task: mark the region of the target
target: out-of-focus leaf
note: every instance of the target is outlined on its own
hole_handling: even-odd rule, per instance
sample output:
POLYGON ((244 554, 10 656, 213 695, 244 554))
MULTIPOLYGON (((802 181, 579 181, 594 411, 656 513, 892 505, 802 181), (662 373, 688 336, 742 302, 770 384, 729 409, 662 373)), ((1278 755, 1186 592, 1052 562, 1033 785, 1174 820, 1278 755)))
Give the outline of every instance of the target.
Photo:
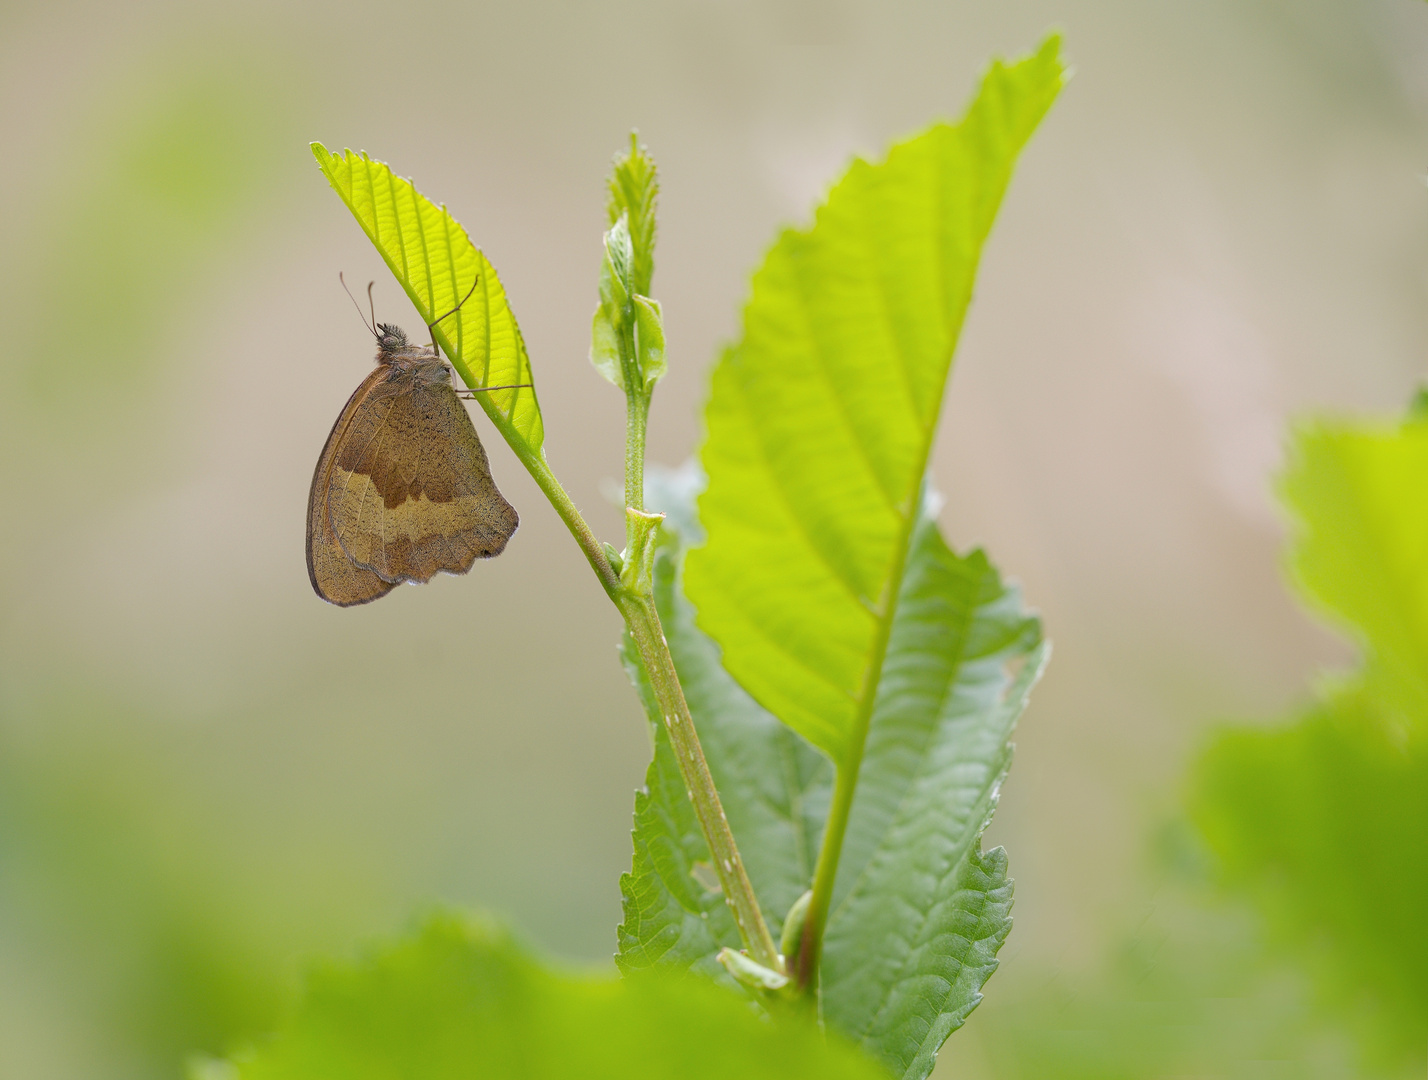
MULTIPOLYGON (((37 195, 12 210, 11 222, 22 223, 20 234, 8 236, 0 284, 14 310, 36 325, 54 328, 63 341, 63 362, 52 347, 12 345, 6 354, 10 390, 26 390, 54 408, 46 418, 74 431, 51 431, 58 441, 114 420, 147 428, 156 418, 137 411, 126 395, 137 390, 150 397, 161 363, 180 360, 186 352, 176 330, 218 275, 217 266, 234 258, 234 238, 254 234, 268 200, 283 187, 276 163, 285 159, 298 113, 282 107, 286 100, 305 98, 307 74, 288 61, 279 45, 261 37, 226 39, 223 50, 201 37, 149 35, 115 54, 101 93, 86 94, 75 104, 88 117, 50 152, 25 164, 37 195), (106 386, 103 395, 75 394, 75 371, 106 386)), ((106 455, 80 451, 89 463, 106 455)), ((109 456, 132 466, 129 453, 109 456)))
POLYGON ((451 917, 432 919, 420 935, 348 968, 329 968, 312 978, 305 1003, 294 1019, 260 1049, 235 1058, 237 1080, 468 1080, 535 1080, 667 1078, 723 1080, 730 1077, 775 1080, 798 1078, 872 1080, 882 1075, 876 1064, 838 1039, 825 1041, 816 1030, 793 1018, 776 1025, 761 1019, 726 992, 694 980, 673 981, 653 975, 624 980, 562 974, 542 967, 494 928, 451 917))
MULTIPOLYGON (((1266 964, 1251 918, 1222 904, 1206 904, 1202 884, 1157 880, 1154 902, 1124 921, 1124 932, 1101 971, 1023 978, 1015 989, 1004 985, 980 1007, 966 1055, 958 1039, 948 1045, 949 1075, 1019 1080, 1157 1080, 1194 1077, 1198 1080, 1369 1080, 1353 1063, 1353 1046, 1340 1029, 1313 1014, 1306 978, 1277 964, 1266 964)), ((1418 1080, 1422 1070, 1379 1075, 1379 1080, 1418 1080)))
POLYGON ((1428 1065, 1428 924, 1424 922, 1428 887, 1428 752, 1420 739, 1406 751, 1383 740, 1378 705, 1371 696, 1343 692, 1279 730, 1238 730, 1221 733, 1197 767, 1191 813, 1216 857, 1221 880, 1234 892, 1250 897, 1265 918, 1270 943, 1314 974, 1323 1004, 1339 1022, 1359 1031, 1370 1065, 1414 1062, 1417 1075, 1428 1065))
MULTIPOLYGON (((444 206, 436 206, 385 164, 349 150, 334 155, 318 142, 311 147, 321 168, 427 323, 443 317, 432 332, 470 388, 533 384, 532 370, 520 331, 495 270, 444 206)), ((542 418, 533 386, 475 394, 475 399, 514 449, 538 456, 543 442, 542 418)))
POLYGON ((1327 685, 1318 704, 1277 730, 1233 730, 1222 733, 1207 750, 1193 780, 1191 810, 1227 887, 1254 900, 1276 945, 1315 975, 1322 1002, 1360 1033, 1369 1062, 1410 1064, 1421 1074, 1428 1042, 1428 923, 1424 917, 1428 883, 1428 419, 1412 414, 1398 427, 1319 422, 1299 429, 1282 492, 1299 523, 1290 558, 1296 582, 1310 603, 1355 635, 1366 656, 1360 673, 1327 685))
MULTIPOLYGON (((960 559, 945 546, 931 520, 924 516, 915 538, 853 813, 823 956, 823 1009, 826 1019, 902 1076, 925 1077, 941 1044, 975 1006, 1010 924, 1011 887, 1001 849, 983 854, 979 843, 1010 761, 1010 732, 1046 657, 1038 624, 979 551, 960 559)), ((826 760, 751 700, 719 665, 717 648, 698 629, 678 585, 679 550, 671 541, 657 561, 657 598, 671 651, 742 855, 767 916, 776 926, 809 886, 828 804, 832 773, 826 760)), ((642 672, 634 665, 630 673, 647 701, 657 750, 637 803, 634 868, 621 880, 626 899, 619 962, 625 970, 656 966, 718 973, 713 954, 740 939, 719 893, 702 885, 698 866, 710 859, 642 672)), ((696 481, 685 474, 679 487, 654 478, 647 503, 667 512, 684 545, 699 538, 689 507, 696 481)))
POLYGON ((1295 435, 1293 462, 1280 485, 1283 499, 1300 524, 1289 558, 1295 581, 1311 603, 1354 637, 1366 652, 1366 674, 1381 705, 1393 712, 1398 726, 1409 725, 1428 736, 1428 418, 1418 416, 1392 426, 1320 421, 1303 426, 1295 435))
POLYGON ((740 342, 726 352, 714 371, 702 463, 710 482, 699 506, 709 542, 690 554, 686 582, 702 628, 722 647, 724 664, 754 698, 839 763, 856 756, 876 690, 953 351, 971 295, 977 260, 1019 152, 1061 88, 1064 71, 1054 36, 1034 56, 1010 65, 994 64, 963 121, 940 125, 898 146, 878 166, 857 160, 818 211, 812 229, 784 232, 755 276, 740 342))

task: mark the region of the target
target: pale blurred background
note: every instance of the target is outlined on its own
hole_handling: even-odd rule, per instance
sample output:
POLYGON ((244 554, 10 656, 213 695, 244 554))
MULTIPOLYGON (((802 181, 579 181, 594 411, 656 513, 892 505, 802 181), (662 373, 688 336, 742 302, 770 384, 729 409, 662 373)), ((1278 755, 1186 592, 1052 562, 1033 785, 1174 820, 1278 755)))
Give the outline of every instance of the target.
POLYGON ((191 1050, 217 1052, 273 1023, 313 957, 347 955, 441 902, 492 908, 553 956, 609 965, 634 791, 648 759, 644 722, 616 661, 617 619, 553 512, 481 418, 496 477, 524 523, 501 560, 360 609, 336 610, 313 597, 301 556, 306 490, 322 439, 374 352, 336 278, 376 279, 379 319, 418 321, 308 154, 308 140, 369 151, 451 208, 500 271, 529 344, 544 407, 549 461, 600 532, 618 542, 618 518, 600 491, 621 469, 623 403, 586 363, 609 159, 636 126, 660 162, 663 185, 655 295, 664 302, 673 353, 652 417, 652 459, 677 464, 695 448, 706 369, 734 332, 749 274, 781 225, 802 221, 847 160, 961 111, 990 56, 1023 53, 1057 27, 1077 73, 1024 156, 986 253, 935 457, 955 543, 983 543, 1044 614, 1057 654, 1028 715, 992 839, 1010 848, 1017 921, 984 1007, 952 1042, 940 1076, 993 1070, 996 1008, 1093 973, 1124 933, 1154 917, 1159 889, 1145 867, 1158 820, 1173 813, 1186 764, 1212 722, 1273 717, 1307 696, 1315 672, 1350 659, 1285 593, 1278 560, 1284 529, 1270 492, 1288 418, 1309 410, 1395 412, 1428 368, 1428 13, 1423 0, 1068 0, 1062 3, 275 3, 8 3, 0 7, 0 311, 0 449, 6 464, 0 576, 0 1078, 175 1078, 191 1050))

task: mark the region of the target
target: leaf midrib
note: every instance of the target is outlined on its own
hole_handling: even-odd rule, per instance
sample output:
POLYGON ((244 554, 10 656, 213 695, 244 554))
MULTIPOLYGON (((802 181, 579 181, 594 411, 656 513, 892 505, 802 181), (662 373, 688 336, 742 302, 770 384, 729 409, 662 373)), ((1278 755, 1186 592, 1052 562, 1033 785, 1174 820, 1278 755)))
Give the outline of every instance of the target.
MULTIPOLYGON (((915 477, 905 498, 910 502, 923 483, 932 446, 940 420, 947 382, 950 377, 958 343, 960 323, 946 305, 946 282, 947 256, 944 232, 939 228, 933 230, 937 256, 934 265, 939 284, 938 296, 942 306, 942 317, 947 337, 948 352, 933 400, 937 404, 929 422, 921 425, 923 434, 915 477)), ((913 532, 920 510, 914 502, 903 520, 895 573, 889 583, 887 611, 883 617, 887 625, 887 632, 883 634, 871 688, 866 691, 871 699, 875 699, 897 610, 913 532)), ((946 182, 942 155, 934 154, 938 214, 937 221, 945 221, 946 182)), ((860 761, 866 742, 872 715, 873 700, 862 725, 858 756, 860 761)), ((977 243, 976 261, 980 261, 981 241, 977 243)), ((963 310, 971 303, 969 295, 963 310)))
MULTIPOLYGON (((920 779, 928 745, 932 742, 941 724, 948 697, 967 661, 967 643, 970 637, 966 632, 974 621, 979 608, 975 603, 967 606, 967 615, 962 621, 963 647, 955 664, 937 696, 936 722, 930 727, 922 742, 918 757, 918 766, 913 775, 913 780, 920 779)), ((872 849, 872 854, 838 905, 831 910, 828 919, 830 925, 836 920, 839 914, 857 893, 859 886, 865 882, 878 852, 882 850, 888 834, 913 796, 915 791, 911 786, 898 803, 895 811, 872 849)))
MULTIPOLYGON (((871 719, 891 637, 892 626, 899 604, 903 579, 909 559, 912 534, 918 520, 920 500, 916 500, 910 508, 899 532, 894 565, 886 586, 884 615, 879 619, 873 652, 864 673, 864 682, 848 747, 851 751, 846 760, 838 763, 840 775, 845 768, 849 773, 848 782, 855 791, 870 728, 871 719)), ((923 440, 919 450, 912 491, 920 490, 924 482, 931 449, 940 420, 947 381, 950 377, 959 335, 952 335, 947 342, 948 351, 933 399, 937 404, 928 424, 923 426, 923 440)), ((837 851, 833 853, 833 879, 828 885, 830 893, 836 887, 837 867, 846 839, 847 818, 845 816, 837 851)), ((939 229, 937 272, 945 277, 945 254, 939 229)), ((944 321, 949 318, 944 288, 942 317, 944 321)), ((976 260, 980 260, 981 244, 977 243, 976 260)), ((939 199, 945 190, 945 184, 939 184, 939 199)))
MULTIPOLYGON (((810 298, 811 289, 804 276, 804 265, 790 245, 788 256, 797 304, 812 350, 815 366, 828 389, 836 411, 854 446, 871 476, 875 486, 890 512, 899 519, 903 516, 902 503, 886 486, 884 477, 853 419, 851 406, 844 393, 845 387, 840 384, 831 371, 828 352, 818 331, 818 321, 815 316, 810 298)), ((895 348, 900 368, 906 362, 901 349, 895 348)), ((810 236, 799 236, 798 241, 808 243, 810 236)), ((864 261, 871 268, 876 265, 870 261, 864 261)), ((897 334, 891 334, 892 341, 896 342, 897 334)))
MULTIPOLYGON (((939 404, 929 424, 920 421, 914 401, 912 414, 922 433, 913 480, 899 502, 883 485, 882 479, 829 370, 825 349, 813 328, 812 312, 799 261, 790 254, 791 275, 796 287, 794 293, 810 339, 816 367, 827 384, 850 440, 861 456, 889 510, 899 523, 893 570, 884 585, 885 606, 869 603, 815 540, 792 499, 762 437, 756 440, 766 471, 806 546, 843 586, 859 607, 873 617, 875 626, 875 652, 863 674, 864 692, 851 695, 855 708, 855 725, 862 730, 860 743, 866 743, 868 722, 858 723, 871 680, 871 694, 875 697, 905 568, 910 540, 918 515, 912 496, 922 485, 957 344, 954 336, 950 342, 948 355, 934 400, 939 404)), ((761 636, 840 693, 848 692, 787 649, 778 639, 764 632, 755 620, 745 620, 760 629, 761 636)), ((872 260, 868 262, 884 322, 890 327, 896 326, 887 301, 887 292, 872 260)), ((895 330, 890 335, 904 383, 911 397, 909 354, 895 330)), ((937 295, 945 298, 945 243, 941 230, 935 230, 937 251, 936 271, 941 287, 937 295)), ((745 381, 741 376, 735 381, 746 412, 751 414, 745 381)), ((953 321, 943 303, 942 324, 950 334, 953 321)), ((945 202, 944 185, 938 182, 936 198, 940 206, 945 202)), ((939 157, 935 168, 940 182, 944 175, 939 157)))

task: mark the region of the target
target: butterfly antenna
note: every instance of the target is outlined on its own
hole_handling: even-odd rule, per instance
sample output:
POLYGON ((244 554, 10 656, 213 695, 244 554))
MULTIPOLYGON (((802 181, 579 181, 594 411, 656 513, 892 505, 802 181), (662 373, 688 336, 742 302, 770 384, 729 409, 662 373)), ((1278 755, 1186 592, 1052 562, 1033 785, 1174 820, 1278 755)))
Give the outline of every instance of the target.
POLYGON ((468 292, 457 305, 440 317, 427 324, 429 332, 434 331, 434 327, 446 318, 460 310, 473 294, 479 282, 479 272, 477 276, 468 292))
POLYGON ((372 330, 375 336, 377 332, 375 320, 375 311, 372 291, 374 282, 370 280, 367 289, 367 293, 369 300, 369 311, 372 330))
MULTIPOLYGON (((348 288, 345 283, 345 279, 342 272, 339 272, 339 279, 344 289, 352 301, 360 316, 360 307, 348 288)), ((378 337, 374 326, 368 326, 366 320, 363 320, 363 325, 373 333, 374 337, 378 337)), ((369 284, 369 300, 371 286, 369 284)))
POLYGON ((463 394, 473 394, 498 390, 502 390, 522 388, 533 388, 533 384, 527 383, 525 384, 512 384, 486 387, 468 388, 458 391, 458 395, 463 394))

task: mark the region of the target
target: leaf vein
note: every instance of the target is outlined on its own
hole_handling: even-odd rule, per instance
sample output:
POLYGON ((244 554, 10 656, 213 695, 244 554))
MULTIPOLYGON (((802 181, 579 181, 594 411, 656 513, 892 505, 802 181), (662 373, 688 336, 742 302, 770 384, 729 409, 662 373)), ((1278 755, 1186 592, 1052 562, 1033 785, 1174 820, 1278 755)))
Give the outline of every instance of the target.
POLYGON ((792 276, 796 284, 797 305, 806 325, 807 336, 812 345, 811 353, 815 360, 815 366, 829 389, 843 426, 848 432, 851 442, 872 476, 875 486, 894 515, 901 519, 906 516, 891 492, 885 486, 883 477, 874 460, 870 449, 864 441, 852 417, 852 408, 844 393, 844 388, 833 375, 830 361, 821 339, 815 329, 817 323, 814 317, 810 290, 804 278, 804 265, 790 260, 794 268, 792 276))
MULTIPOLYGON (((795 534, 801 537, 815 557, 843 587, 854 602, 870 615, 877 619, 876 609, 860 592, 858 586, 815 540, 809 523, 804 520, 788 490, 780 470, 775 467, 773 459, 765 440, 760 436, 754 440, 764 465, 766 473, 773 482, 771 486, 778 493, 790 520, 795 526, 795 534)), ((755 418, 749 405, 746 387, 741 379, 736 379, 736 388, 746 417, 753 422, 755 418)), ((751 425, 758 431, 757 422, 751 425)))

